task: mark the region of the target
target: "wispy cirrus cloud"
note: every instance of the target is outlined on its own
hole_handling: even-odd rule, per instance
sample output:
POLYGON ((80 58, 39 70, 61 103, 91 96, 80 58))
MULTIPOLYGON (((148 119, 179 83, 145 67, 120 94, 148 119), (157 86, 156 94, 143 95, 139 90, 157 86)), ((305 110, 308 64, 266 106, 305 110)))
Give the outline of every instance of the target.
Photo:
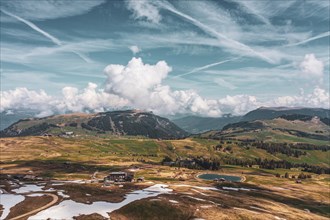
POLYGON ((131 1, 126 1, 127 7, 127 8, 133 12, 133 17, 136 19, 145 19, 150 22, 158 24, 162 18, 157 7, 152 1, 146 0, 139 0, 137 1, 133 0, 129 0, 131 1))
MULTIPOLYGON (((49 33, 43 30, 33 23, 16 15, 9 12, 3 9, 0 9, 0 11, 7 15, 16 19, 22 22, 31 28, 44 36, 50 40, 55 44, 59 46, 62 46, 63 44, 60 40, 49 33)), ((77 55, 86 62, 89 63, 92 61, 89 58, 82 54, 76 51, 72 50, 71 51, 71 52, 77 55)))
POLYGON ((226 35, 217 31, 208 25, 201 22, 197 19, 176 9, 175 7, 168 2, 157 2, 158 6, 162 8, 174 13, 174 14, 183 18, 189 22, 202 30, 206 33, 218 39, 223 47, 226 47, 236 51, 242 53, 242 52, 247 56, 251 56, 258 57, 268 62, 273 63, 275 62, 272 59, 257 51, 252 48, 251 47, 240 42, 230 38, 226 35))
POLYGON ((235 57, 237 58, 233 58, 231 59, 225 60, 218 62, 206 65, 196 68, 195 68, 189 72, 182 74, 174 76, 173 78, 176 78, 192 74, 193 73, 194 73, 205 70, 209 68, 213 67, 229 62, 236 60, 237 60, 242 57, 235 57))
POLYGON ((323 38, 328 37, 330 36, 330 31, 328 31, 317 35, 303 40, 298 42, 286 45, 284 45, 284 47, 288 47, 297 46, 303 44, 305 44, 309 42, 323 38))
MULTIPOLYGON (((23 0, 17 0, 13 1, 1 1, 1 9, 6 10, 4 11, 9 11, 15 14, 19 14, 23 18, 29 20, 37 21, 51 19, 70 17, 87 13, 95 7, 100 5, 106 2, 105 0, 81 1, 77 1, 57 0, 56 1, 50 0, 27 0, 29 1, 23 0)), ((12 21, 5 18, 1 18, 1 22, 12 21)))

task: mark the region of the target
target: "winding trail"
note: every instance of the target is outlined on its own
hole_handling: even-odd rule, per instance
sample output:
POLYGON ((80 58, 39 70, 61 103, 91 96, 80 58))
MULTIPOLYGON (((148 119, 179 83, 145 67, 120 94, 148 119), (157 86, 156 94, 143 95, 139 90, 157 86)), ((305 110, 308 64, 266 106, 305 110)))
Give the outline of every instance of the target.
POLYGON ((41 207, 26 213, 15 217, 8 220, 16 220, 30 215, 43 210, 53 205, 58 201, 59 197, 56 195, 48 193, 43 194, 46 195, 53 197, 52 198, 54 199, 51 202, 41 207))

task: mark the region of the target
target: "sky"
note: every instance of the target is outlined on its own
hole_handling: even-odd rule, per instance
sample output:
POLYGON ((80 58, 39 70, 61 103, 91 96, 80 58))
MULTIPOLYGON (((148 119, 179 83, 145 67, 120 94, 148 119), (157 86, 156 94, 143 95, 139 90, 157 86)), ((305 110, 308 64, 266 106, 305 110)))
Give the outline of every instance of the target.
POLYGON ((11 112, 21 109, 37 111, 36 116, 41 117, 57 113, 80 112, 97 112, 132 108, 151 111, 161 115, 185 115, 189 114, 216 117, 225 114, 241 115, 261 106, 314 107, 329 108, 329 96, 330 4, 328 0, 273 0, 171 1, 125 0, 121 1, 91 0, 68 1, 62 0, 1 0, 0 10, 1 28, 1 50, 0 55, 1 69, 1 101, 0 112, 11 112))

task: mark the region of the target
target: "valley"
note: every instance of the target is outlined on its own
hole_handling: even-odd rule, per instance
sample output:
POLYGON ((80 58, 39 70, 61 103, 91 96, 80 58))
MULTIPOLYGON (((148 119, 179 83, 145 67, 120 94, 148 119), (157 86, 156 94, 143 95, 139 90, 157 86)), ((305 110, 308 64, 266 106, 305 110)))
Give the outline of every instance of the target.
POLYGON ((317 116, 289 115, 228 124, 221 129, 190 135, 166 119, 159 118, 151 113, 131 111, 95 114, 74 114, 53 116, 39 119, 29 119, 21 120, 2 131, 0 142, 1 159, 0 166, 1 209, 0 214, 2 219, 44 219, 58 217, 65 219, 244 219, 328 219, 330 215, 329 205, 330 165, 329 125, 317 116), (133 180, 114 180, 110 175, 131 175, 133 180))
MULTIPOLYGON (((213 148, 219 144, 218 140, 195 138, 189 138, 178 140, 164 140, 130 137, 92 137, 22 137, 1 139, 1 184, 9 194, 15 189, 11 183, 17 174, 35 176, 37 179, 25 179, 18 182, 19 188, 29 184, 36 184, 46 187, 30 193, 41 194, 31 207, 39 208, 51 198, 42 192, 52 187, 52 190, 46 193, 58 196, 57 204, 66 204, 70 201, 80 204, 89 204, 88 211, 81 215, 74 213, 68 217, 78 219, 106 219, 108 215, 113 219, 142 219, 151 218, 159 212, 166 219, 189 219, 193 218, 214 219, 230 219, 234 218, 251 219, 272 219, 276 216, 282 219, 292 219, 296 216, 306 219, 327 219, 329 215, 328 207, 330 202, 328 195, 330 182, 330 175, 310 173, 312 178, 303 180, 299 184, 291 176, 298 176, 301 172, 301 168, 283 169, 266 169, 255 166, 248 167, 244 166, 222 164, 225 158, 258 158, 278 160, 288 159, 292 162, 299 163, 303 161, 316 166, 329 167, 329 151, 308 150, 308 154, 299 158, 289 157, 281 153, 271 154, 263 149, 252 147, 248 150, 237 145, 225 142, 224 149, 231 145, 231 151, 217 151, 213 148), (202 156, 208 158, 217 158, 221 163, 220 170, 189 169, 185 167, 167 166, 161 164, 165 156, 172 157, 191 158, 202 156), (156 184, 164 184, 170 193, 155 195, 149 198, 141 198, 113 211, 108 205, 98 208, 93 206, 103 201, 116 204, 122 201, 130 192, 154 186, 156 184), (103 179, 109 172, 133 170, 135 177, 144 176, 144 183, 122 183, 123 188, 118 185, 104 186, 103 179), (241 177, 244 182, 239 183, 206 181, 196 177, 203 173, 216 173, 241 177), (289 178, 283 178, 289 172, 289 178), (142 214, 139 210, 145 210, 142 214), (276 177, 278 173, 281 177, 276 177)), ((23 207, 30 203, 28 194, 22 194, 26 199, 12 207, 8 220, 24 213, 16 211, 18 207, 23 207)), ((21 219, 33 218, 36 212, 21 219)))

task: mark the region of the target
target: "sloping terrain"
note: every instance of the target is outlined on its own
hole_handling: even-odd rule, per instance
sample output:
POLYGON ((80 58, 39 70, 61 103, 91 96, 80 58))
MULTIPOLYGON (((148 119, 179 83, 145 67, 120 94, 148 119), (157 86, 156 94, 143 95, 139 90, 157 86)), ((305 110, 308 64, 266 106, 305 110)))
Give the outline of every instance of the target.
POLYGON ((17 110, 15 111, 6 111, 0 112, 0 130, 2 130, 21 119, 33 117, 33 115, 36 115, 36 112, 25 110, 17 110))
POLYGON ((227 125, 220 131, 207 132, 201 135, 204 137, 214 138, 218 139, 222 137, 233 137, 250 138, 265 141, 268 139, 275 139, 282 136, 284 140, 286 136, 289 140, 295 138, 302 141, 305 139, 312 139, 322 141, 329 141, 330 133, 330 128, 328 124, 329 119, 302 115, 286 115, 274 119, 266 120, 261 120, 247 121, 235 123, 227 125))
POLYGON ((242 117, 241 121, 250 121, 257 120, 272 119, 285 115, 301 115, 312 116, 316 116, 320 118, 330 118, 330 110, 328 109, 316 108, 290 108, 282 107, 270 108, 262 107, 248 113, 242 117))
POLYGON ((274 119, 280 117, 285 117, 287 116, 286 120, 294 120, 298 119, 303 120, 311 120, 312 117, 319 117, 322 122, 330 126, 330 120, 329 122, 330 114, 330 109, 314 108, 289 108, 283 107, 271 108, 261 107, 246 114, 242 116, 237 116, 225 115, 222 117, 209 117, 191 116, 187 116, 182 118, 174 119, 173 122, 180 127, 185 130, 191 133, 195 134, 212 130, 220 130, 228 124, 232 124, 238 122, 253 121, 257 120, 274 119))
POLYGON ((1 132, 1 137, 27 136, 44 135, 44 134, 51 135, 58 135, 65 134, 65 132, 74 132, 72 134, 76 134, 80 135, 85 134, 92 134, 94 135, 103 134, 143 136, 153 138, 175 139, 182 138, 188 135, 188 133, 181 129, 169 120, 155 115, 153 113, 130 110, 126 111, 119 111, 91 114, 75 114, 59 115, 36 119, 36 118, 20 120, 1 132))

